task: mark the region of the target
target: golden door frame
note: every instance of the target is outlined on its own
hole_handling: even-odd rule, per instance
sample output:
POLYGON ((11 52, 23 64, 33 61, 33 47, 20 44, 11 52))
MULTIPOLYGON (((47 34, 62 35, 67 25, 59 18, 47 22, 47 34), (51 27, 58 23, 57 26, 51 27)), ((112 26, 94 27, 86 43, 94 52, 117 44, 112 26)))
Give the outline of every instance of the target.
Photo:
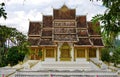
POLYGON ((60 47, 60 53, 61 51, 60 57, 60 61, 71 61, 71 48, 68 43, 64 42, 66 43, 62 43, 64 44, 60 47))

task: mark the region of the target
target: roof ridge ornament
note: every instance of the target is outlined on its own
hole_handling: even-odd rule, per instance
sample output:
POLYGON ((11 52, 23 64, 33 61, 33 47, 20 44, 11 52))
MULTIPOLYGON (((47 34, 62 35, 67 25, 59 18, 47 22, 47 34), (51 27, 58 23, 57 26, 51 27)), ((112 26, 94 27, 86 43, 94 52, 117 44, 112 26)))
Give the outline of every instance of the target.
POLYGON ((65 4, 61 7, 61 11, 65 12, 69 9, 68 8, 65 4))

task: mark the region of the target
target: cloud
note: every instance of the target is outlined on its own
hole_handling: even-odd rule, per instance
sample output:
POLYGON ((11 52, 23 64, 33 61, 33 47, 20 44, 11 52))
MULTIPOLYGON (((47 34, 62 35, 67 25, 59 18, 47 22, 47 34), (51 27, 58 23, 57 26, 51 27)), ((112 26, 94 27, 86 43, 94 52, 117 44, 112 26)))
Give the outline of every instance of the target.
POLYGON ((53 9, 57 9, 61 7, 64 3, 65 4, 70 8, 74 8, 72 9, 76 8, 76 14, 79 15, 87 15, 87 20, 90 20, 92 17, 93 16, 100 13, 103 13, 106 8, 102 6, 102 2, 97 1, 91 2, 89 0, 0 0, 1 2, 4 1, 6 4, 5 8, 8 15, 6 16, 9 17, 5 20, 2 18, 0 18, 0 24, 4 24, 8 26, 11 26, 17 28, 17 29, 25 34, 27 34, 29 25, 29 21, 42 21, 42 15, 53 15, 53 9))

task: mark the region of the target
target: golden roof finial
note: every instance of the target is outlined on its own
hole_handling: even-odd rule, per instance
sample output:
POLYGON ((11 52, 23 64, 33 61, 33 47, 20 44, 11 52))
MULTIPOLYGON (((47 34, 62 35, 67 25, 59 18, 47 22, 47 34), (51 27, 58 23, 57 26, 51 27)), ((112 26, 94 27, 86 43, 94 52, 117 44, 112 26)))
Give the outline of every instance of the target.
POLYGON ((68 8, 65 3, 64 3, 62 7, 61 6, 61 11, 65 12, 66 10, 67 12, 68 8))

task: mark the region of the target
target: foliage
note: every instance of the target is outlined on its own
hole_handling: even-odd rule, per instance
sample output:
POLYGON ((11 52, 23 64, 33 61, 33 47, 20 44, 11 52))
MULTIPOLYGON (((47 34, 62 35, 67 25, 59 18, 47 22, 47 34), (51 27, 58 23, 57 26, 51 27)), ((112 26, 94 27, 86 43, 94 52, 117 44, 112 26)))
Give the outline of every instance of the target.
POLYGON ((113 50, 112 61, 116 67, 117 64, 120 64, 120 47, 118 47, 114 49, 116 50, 114 52, 113 50))
POLYGON ((6 13, 4 8, 5 4, 3 3, 1 3, 0 6, 0 19, 2 17, 6 19, 7 17, 7 13, 6 13))
POLYGON ((109 52, 110 52, 108 48, 105 48, 103 49, 102 50, 101 60, 103 61, 110 62, 110 57, 109 52))
POLYGON ((8 52, 7 57, 8 62, 10 65, 14 65, 18 63, 18 62, 23 60, 25 55, 23 52, 19 52, 19 48, 16 46, 14 46, 10 48, 8 52))
MULTIPOLYGON (((27 47, 28 43, 25 35, 24 35, 15 28, 6 27, 5 25, 0 25, 0 67, 7 65, 9 62, 12 66, 13 65, 17 63, 19 62, 17 61, 22 61, 24 57, 24 55, 28 53, 28 51, 29 51, 27 47), (16 46, 14 47, 10 47, 12 48, 8 47, 12 45, 10 44, 14 44, 16 46), (7 44, 5 43, 8 42, 7 44)), ((5 4, 4 3, 0 3, 0 19, 2 16, 5 20, 7 17, 7 13, 6 13, 4 8, 5 4)))
POLYGON ((7 61, 6 56, 5 48, 0 48, 0 66, 6 66, 7 65, 7 61))
POLYGON ((113 46, 113 43, 115 39, 118 35, 120 31, 120 6, 119 8, 120 4, 120 0, 102 0, 103 4, 107 9, 103 15, 100 14, 95 16, 96 17, 93 17, 92 21, 95 22, 102 21, 100 22, 104 25, 101 25, 103 37, 104 39, 105 45, 109 45, 113 46))
POLYGON ((99 21, 101 22, 102 34, 104 42, 104 43, 107 48, 103 49, 102 54, 102 60, 105 61, 110 62, 110 61, 114 63, 116 66, 119 62, 120 64, 120 48, 118 48, 119 46, 118 47, 119 43, 119 40, 116 39, 118 36, 120 32, 120 0, 100 0, 98 1, 102 1, 104 6, 107 8, 107 9, 103 15, 101 14, 99 14, 94 17, 93 18, 92 20, 94 23, 99 21), (111 49, 112 53, 113 51, 113 56, 110 56, 109 54, 111 49))
POLYGON ((4 66, 7 65, 8 62, 12 64, 10 65, 13 65, 17 63, 19 61, 16 61, 18 59, 19 60, 24 60, 19 58, 15 58, 16 59, 15 61, 14 58, 15 57, 17 57, 14 55, 13 54, 18 54, 18 52, 21 54, 17 55, 18 56, 21 56, 21 58, 24 57, 24 54, 27 54, 29 51, 27 47, 28 44, 26 36, 24 35, 20 32, 14 28, 12 28, 0 25, 0 64, 1 62, 0 66, 4 66), (14 43, 14 47, 15 45, 17 49, 16 49, 16 53, 14 52, 12 52, 12 50, 15 51, 15 50, 12 49, 14 48, 10 48, 12 43, 13 45, 14 43), (12 55, 14 56, 12 57, 9 56, 12 55), (6 41, 8 41, 7 45, 6 42, 6 41), (8 59, 7 57, 8 55, 8 59), (11 59, 13 58, 13 60, 11 59))

